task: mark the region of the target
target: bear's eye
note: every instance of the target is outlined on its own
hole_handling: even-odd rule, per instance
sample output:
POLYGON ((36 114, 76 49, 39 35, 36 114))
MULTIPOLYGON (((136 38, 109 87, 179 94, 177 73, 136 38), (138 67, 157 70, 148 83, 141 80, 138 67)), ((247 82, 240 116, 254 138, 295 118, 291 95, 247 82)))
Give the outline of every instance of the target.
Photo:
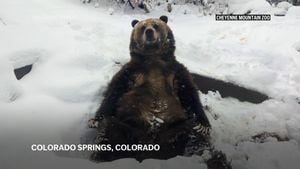
POLYGON ((154 23, 153 28, 157 30, 159 29, 159 26, 156 24, 155 25, 154 23))

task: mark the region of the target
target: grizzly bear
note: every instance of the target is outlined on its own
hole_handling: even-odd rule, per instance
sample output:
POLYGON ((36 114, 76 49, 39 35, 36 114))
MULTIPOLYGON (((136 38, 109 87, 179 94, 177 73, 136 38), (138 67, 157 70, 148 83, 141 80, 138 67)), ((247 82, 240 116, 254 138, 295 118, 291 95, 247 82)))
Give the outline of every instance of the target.
POLYGON ((90 127, 97 127, 98 133, 95 142, 97 144, 109 144, 113 147, 118 144, 124 144, 128 145, 137 144, 156 144, 160 145, 160 151, 120 151, 113 151, 109 152, 101 151, 94 152, 90 158, 95 161, 110 161, 121 158, 134 158, 140 161, 148 158, 167 159, 180 155, 200 154, 206 149, 210 149, 209 136, 211 126, 200 101, 197 89, 187 68, 176 60, 174 53, 175 51, 175 42, 173 34, 171 30, 167 24, 168 20, 167 16, 162 16, 158 19, 147 19, 142 21, 134 20, 132 22, 133 29, 131 34, 130 49, 131 60, 121 68, 121 69, 113 78, 104 94, 104 99, 94 118, 89 121, 90 127))

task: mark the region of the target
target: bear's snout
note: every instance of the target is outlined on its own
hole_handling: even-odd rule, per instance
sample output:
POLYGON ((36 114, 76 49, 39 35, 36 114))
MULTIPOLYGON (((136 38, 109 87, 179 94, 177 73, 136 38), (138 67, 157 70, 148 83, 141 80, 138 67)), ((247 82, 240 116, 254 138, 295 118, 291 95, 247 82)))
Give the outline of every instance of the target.
POLYGON ((150 28, 145 31, 146 39, 148 41, 154 41, 155 40, 154 35, 154 30, 150 28))

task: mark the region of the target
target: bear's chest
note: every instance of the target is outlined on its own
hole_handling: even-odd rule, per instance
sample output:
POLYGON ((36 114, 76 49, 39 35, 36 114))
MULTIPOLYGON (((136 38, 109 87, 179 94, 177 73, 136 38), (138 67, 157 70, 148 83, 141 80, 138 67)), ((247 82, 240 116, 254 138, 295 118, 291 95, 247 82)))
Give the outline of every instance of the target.
POLYGON ((123 106, 122 108, 123 112, 128 112, 125 114, 129 115, 137 116, 141 119, 151 124, 158 123, 172 123, 175 121, 185 119, 186 117, 180 103, 177 93, 177 86, 175 78, 174 72, 170 71, 167 72, 164 68, 160 68, 159 66, 152 66, 152 69, 145 69, 142 71, 136 72, 131 75, 132 79, 129 85, 130 87, 129 91, 124 94, 121 100, 123 106))
POLYGON ((172 72, 168 73, 170 72, 167 73, 160 69, 156 68, 157 69, 153 69, 144 71, 136 72, 137 73, 133 74, 131 84, 130 83, 131 88, 140 88, 145 87, 143 88, 148 88, 149 91, 156 92, 164 93, 165 92, 170 92, 170 88, 172 90, 174 87, 174 75, 172 72))

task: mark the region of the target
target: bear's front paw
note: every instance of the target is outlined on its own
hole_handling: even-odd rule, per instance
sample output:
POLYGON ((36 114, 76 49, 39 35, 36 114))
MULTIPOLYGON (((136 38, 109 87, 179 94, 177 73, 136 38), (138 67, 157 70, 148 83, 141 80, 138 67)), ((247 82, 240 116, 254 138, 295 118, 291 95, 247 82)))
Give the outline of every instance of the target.
POLYGON ((201 124, 196 125, 194 128, 193 126, 193 130, 197 131, 196 132, 206 136, 210 135, 211 129, 210 127, 205 126, 201 124))
POLYGON ((93 119, 88 120, 88 127, 91 128, 98 128, 99 121, 97 119, 91 118, 93 119))

